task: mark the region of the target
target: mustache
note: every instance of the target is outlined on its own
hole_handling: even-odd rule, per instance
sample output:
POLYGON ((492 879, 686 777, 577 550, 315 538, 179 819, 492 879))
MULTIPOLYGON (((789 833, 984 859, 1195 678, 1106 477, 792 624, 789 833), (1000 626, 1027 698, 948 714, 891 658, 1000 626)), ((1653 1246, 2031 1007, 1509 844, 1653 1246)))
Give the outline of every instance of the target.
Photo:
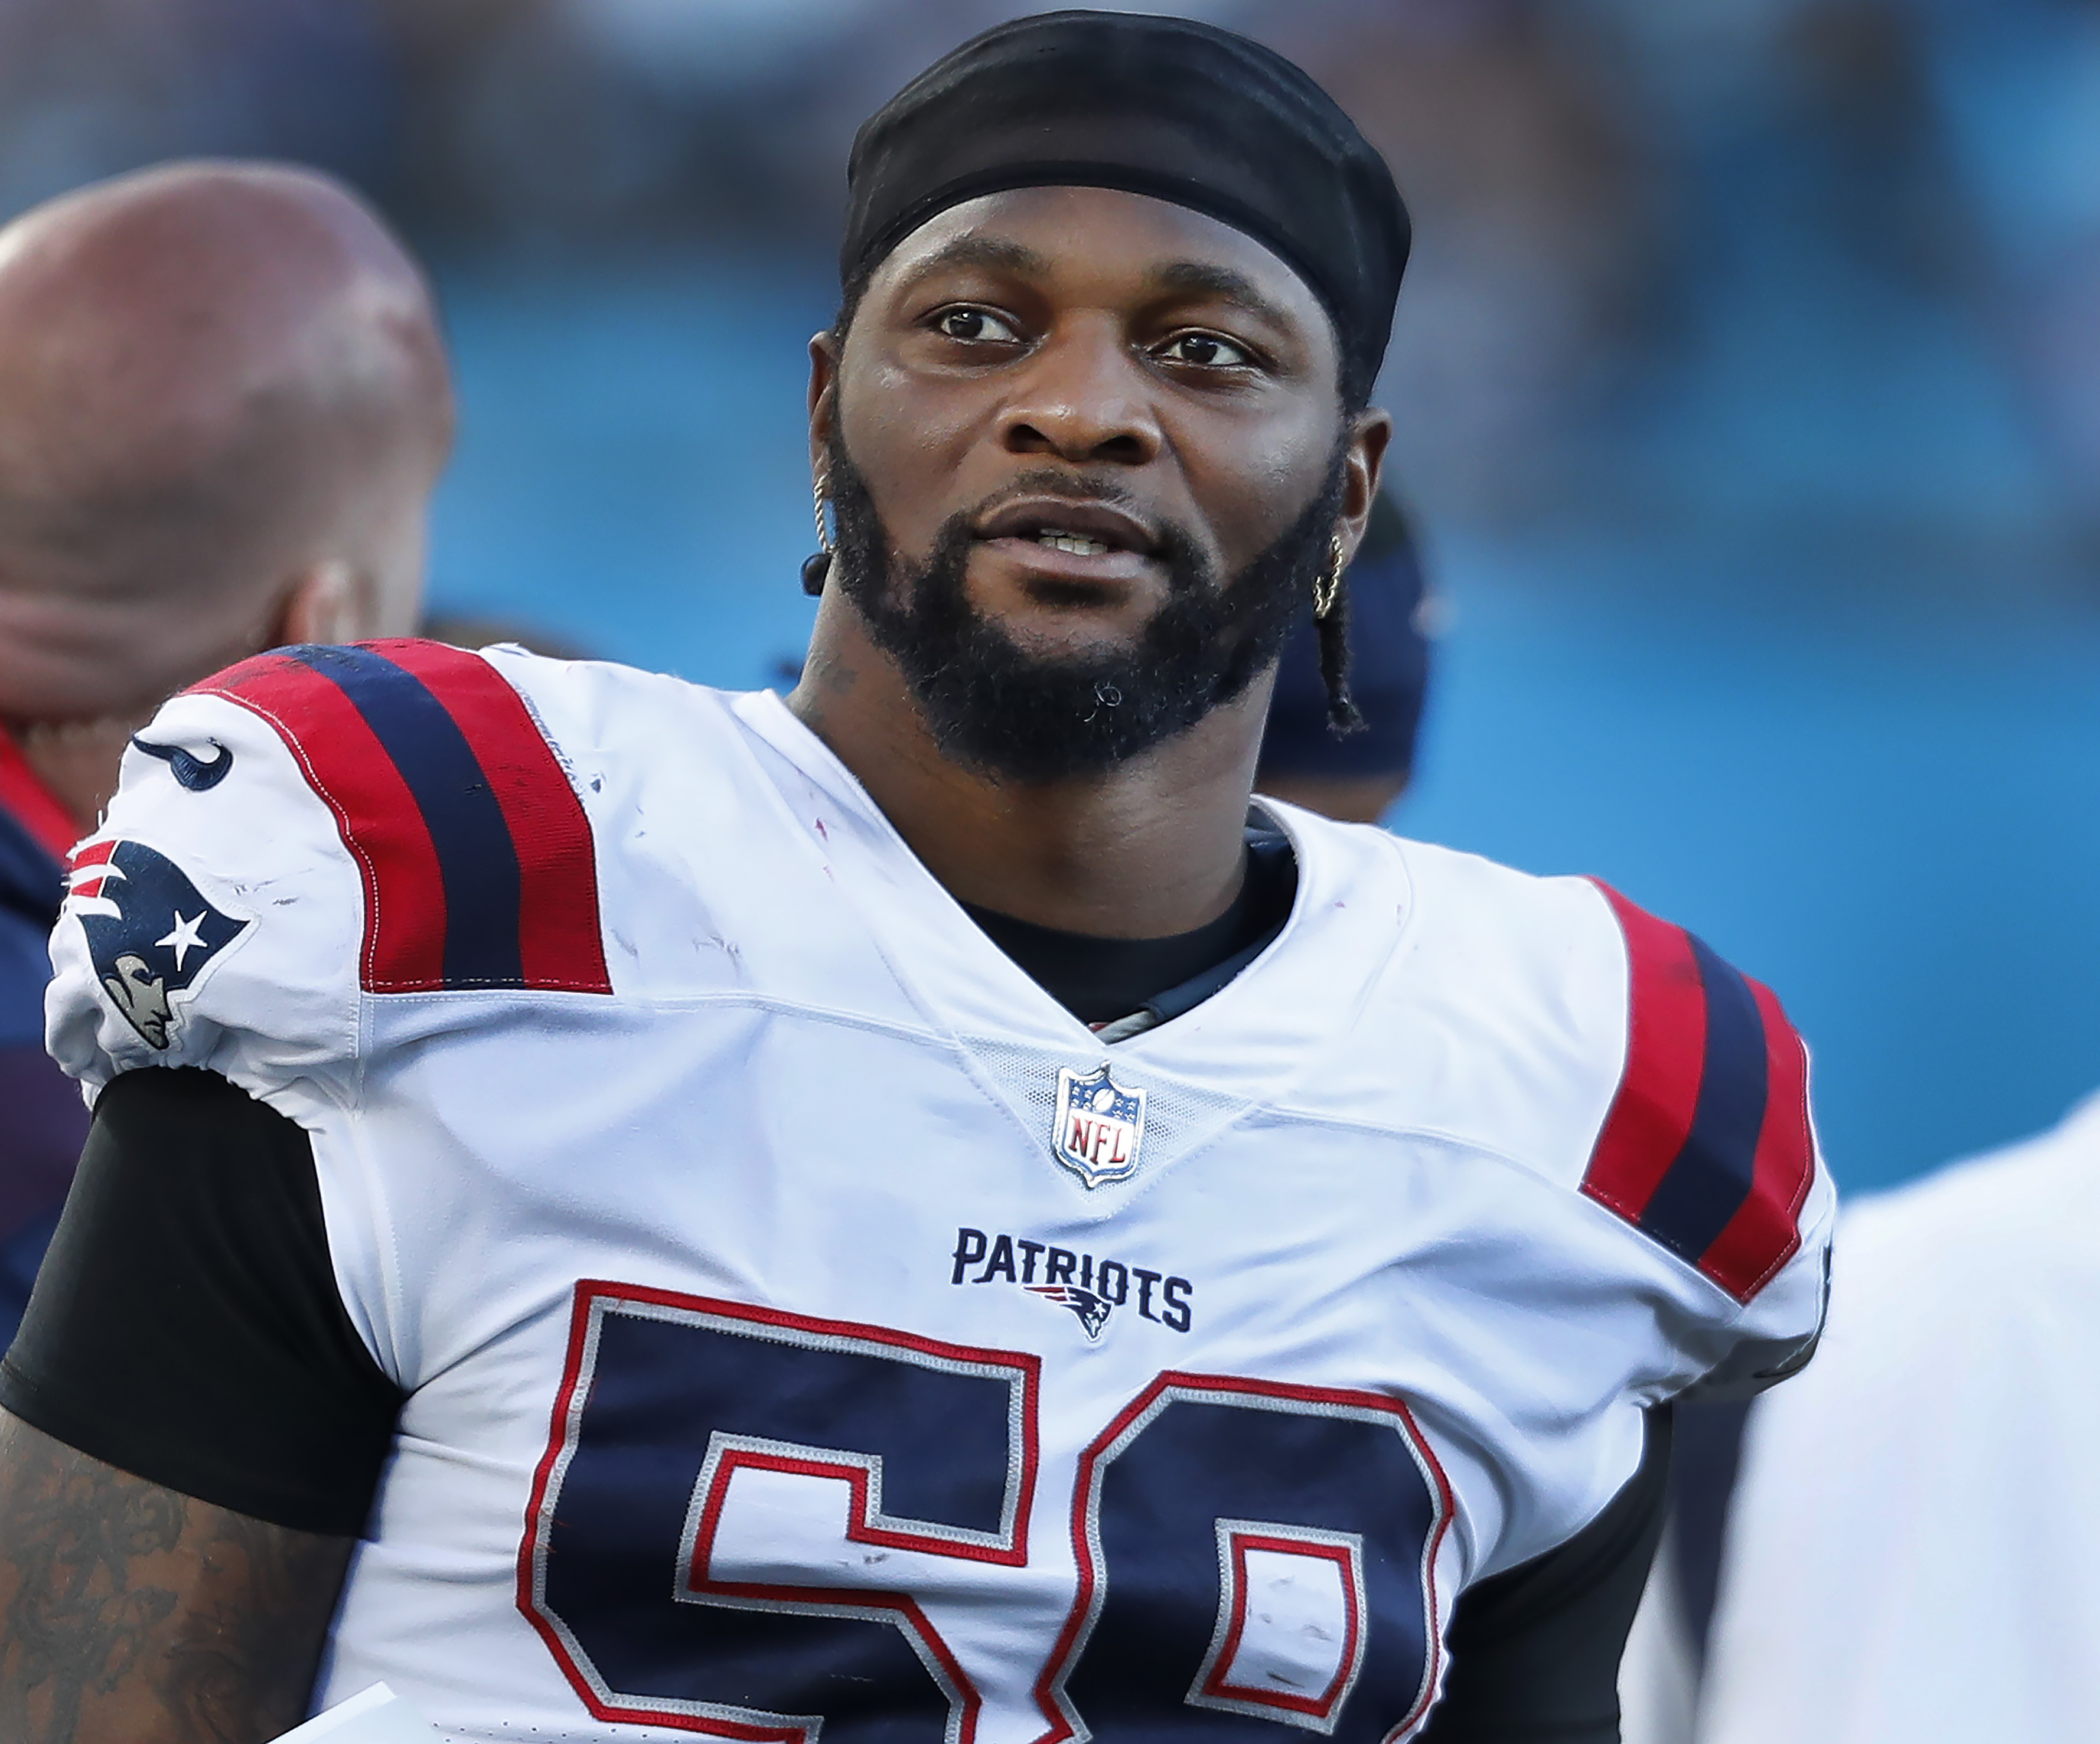
MULTIPOLYGON (((1073 503, 1093 503, 1115 509, 1154 531, 1156 548, 1151 554, 1165 569, 1171 595, 1211 588, 1219 579, 1198 537, 1185 524, 1159 513, 1112 474, 1041 466, 1021 472, 977 503, 950 516, 941 526, 923 569, 938 575, 959 562, 979 535, 977 530, 1009 503, 1030 497, 1060 498, 1073 503)), ((882 538, 885 566, 893 571, 907 566, 888 540, 866 496, 865 484, 835 433, 832 444, 830 478, 858 500, 854 505, 864 513, 863 533, 882 538)))
POLYGON ((1162 518, 1117 478, 1097 473, 1046 467, 1032 469, 1017 474, 966 513, 973 526, 982 525, 1009 502, 1028 497, 1047 497, 1075 503, 1095 503, 1121 511, 1141 524, 1154 527, 1162 524, 1162 518))
POLYGON ((1100 502, 1139 513, 1144 513, 1135 495, 1111 476, 1045 466, 1020 473, 968 512, 973 518, 982 518, 1016 497, 1037 494, 1064 496, 1073 500, 1100 502))

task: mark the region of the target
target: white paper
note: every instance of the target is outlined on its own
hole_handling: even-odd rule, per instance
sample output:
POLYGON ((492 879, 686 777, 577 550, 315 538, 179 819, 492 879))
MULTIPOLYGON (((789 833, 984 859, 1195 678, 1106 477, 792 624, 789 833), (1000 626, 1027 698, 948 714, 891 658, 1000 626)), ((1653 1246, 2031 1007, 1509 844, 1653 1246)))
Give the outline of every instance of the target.
POLYGON ((281 1735, 273 1744, 440 1744, 435 1732, 410 1703, 382 1683, 372 1686, 281 1735))

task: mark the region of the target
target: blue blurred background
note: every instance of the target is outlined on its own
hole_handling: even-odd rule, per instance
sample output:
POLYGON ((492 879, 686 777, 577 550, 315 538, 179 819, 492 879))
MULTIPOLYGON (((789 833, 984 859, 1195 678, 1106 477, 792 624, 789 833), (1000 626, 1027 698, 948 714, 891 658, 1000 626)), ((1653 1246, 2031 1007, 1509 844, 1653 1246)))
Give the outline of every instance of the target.
MULTIPOLYGON (((1382 397, 1398 416, 1397 480, 1426 537, 1440 635, 1423 758, 1396 826, 1538 870, 1592 871, 1692 927, 1780 991, 1815 1047, 1825 1143, 1849 1187, 1877 1187, 2051 1122, 2100 1070, 2100 6, 2093 0, 1220 0, 1193 11, 1271 40, 1319 73, 1389 156, 1417 213, 1418 242, 1382 397)), ((0 0, 0 216, 78 183, 174 154, 292 156, 347 176, 404 227, 439 277, 462 381, 462 440, 437 514, 435 606, 720 685, 777 684, 805 637, 805 341, 830 318, 844 150, 859 118, 935 54, 1022 7, 990 0, 0 0)))

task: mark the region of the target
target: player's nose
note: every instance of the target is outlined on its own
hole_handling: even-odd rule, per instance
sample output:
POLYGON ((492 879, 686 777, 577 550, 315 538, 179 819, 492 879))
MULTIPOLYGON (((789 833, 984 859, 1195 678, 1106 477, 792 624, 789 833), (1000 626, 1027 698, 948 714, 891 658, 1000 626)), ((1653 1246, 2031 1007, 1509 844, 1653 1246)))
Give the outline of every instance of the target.
POLYGON ((1001 412, 999 428, 1003 445, 1012 454, 1049 455, 1074 464, 1105 461, 1140 466, 1159 456, 1164 435, 1153 406, 1150 380, 1125 343, 1118 323, 1105 317, 1075 319, 1057 324, 1013 378, 1012 390, 1001 412))

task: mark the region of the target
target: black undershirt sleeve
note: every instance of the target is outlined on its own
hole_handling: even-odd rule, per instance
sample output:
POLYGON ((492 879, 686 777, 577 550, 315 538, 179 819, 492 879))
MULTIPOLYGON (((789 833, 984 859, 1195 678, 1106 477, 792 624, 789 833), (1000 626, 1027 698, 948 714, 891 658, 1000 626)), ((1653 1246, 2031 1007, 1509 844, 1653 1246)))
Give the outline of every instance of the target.
POLYGON ((1672 1408, 1666 1403, 1648 1411, 1642 1464, 1606 1509, 1583 1530, 1554 1550, 1467 1588, 1455 1605, 1448 1640, 1451 1663, 1445 1693, 1418 1744, 1620 1744, 1618 1677, 1621 1658, 1662 1530, 1672 1439, 1672 1408))
POLYGON ((316 1533, 354 1536, 362 1531, 404 1398, 359 1337, 338 1293, 310 1140, 300 1127, 216 1074, 192 1069, 148 1069, 121 1075, 101 1094, 70 1196, 18 1335, 0 1365, 0 1406, 73 1448, 163 1486, 275 1524, 316 1533))

